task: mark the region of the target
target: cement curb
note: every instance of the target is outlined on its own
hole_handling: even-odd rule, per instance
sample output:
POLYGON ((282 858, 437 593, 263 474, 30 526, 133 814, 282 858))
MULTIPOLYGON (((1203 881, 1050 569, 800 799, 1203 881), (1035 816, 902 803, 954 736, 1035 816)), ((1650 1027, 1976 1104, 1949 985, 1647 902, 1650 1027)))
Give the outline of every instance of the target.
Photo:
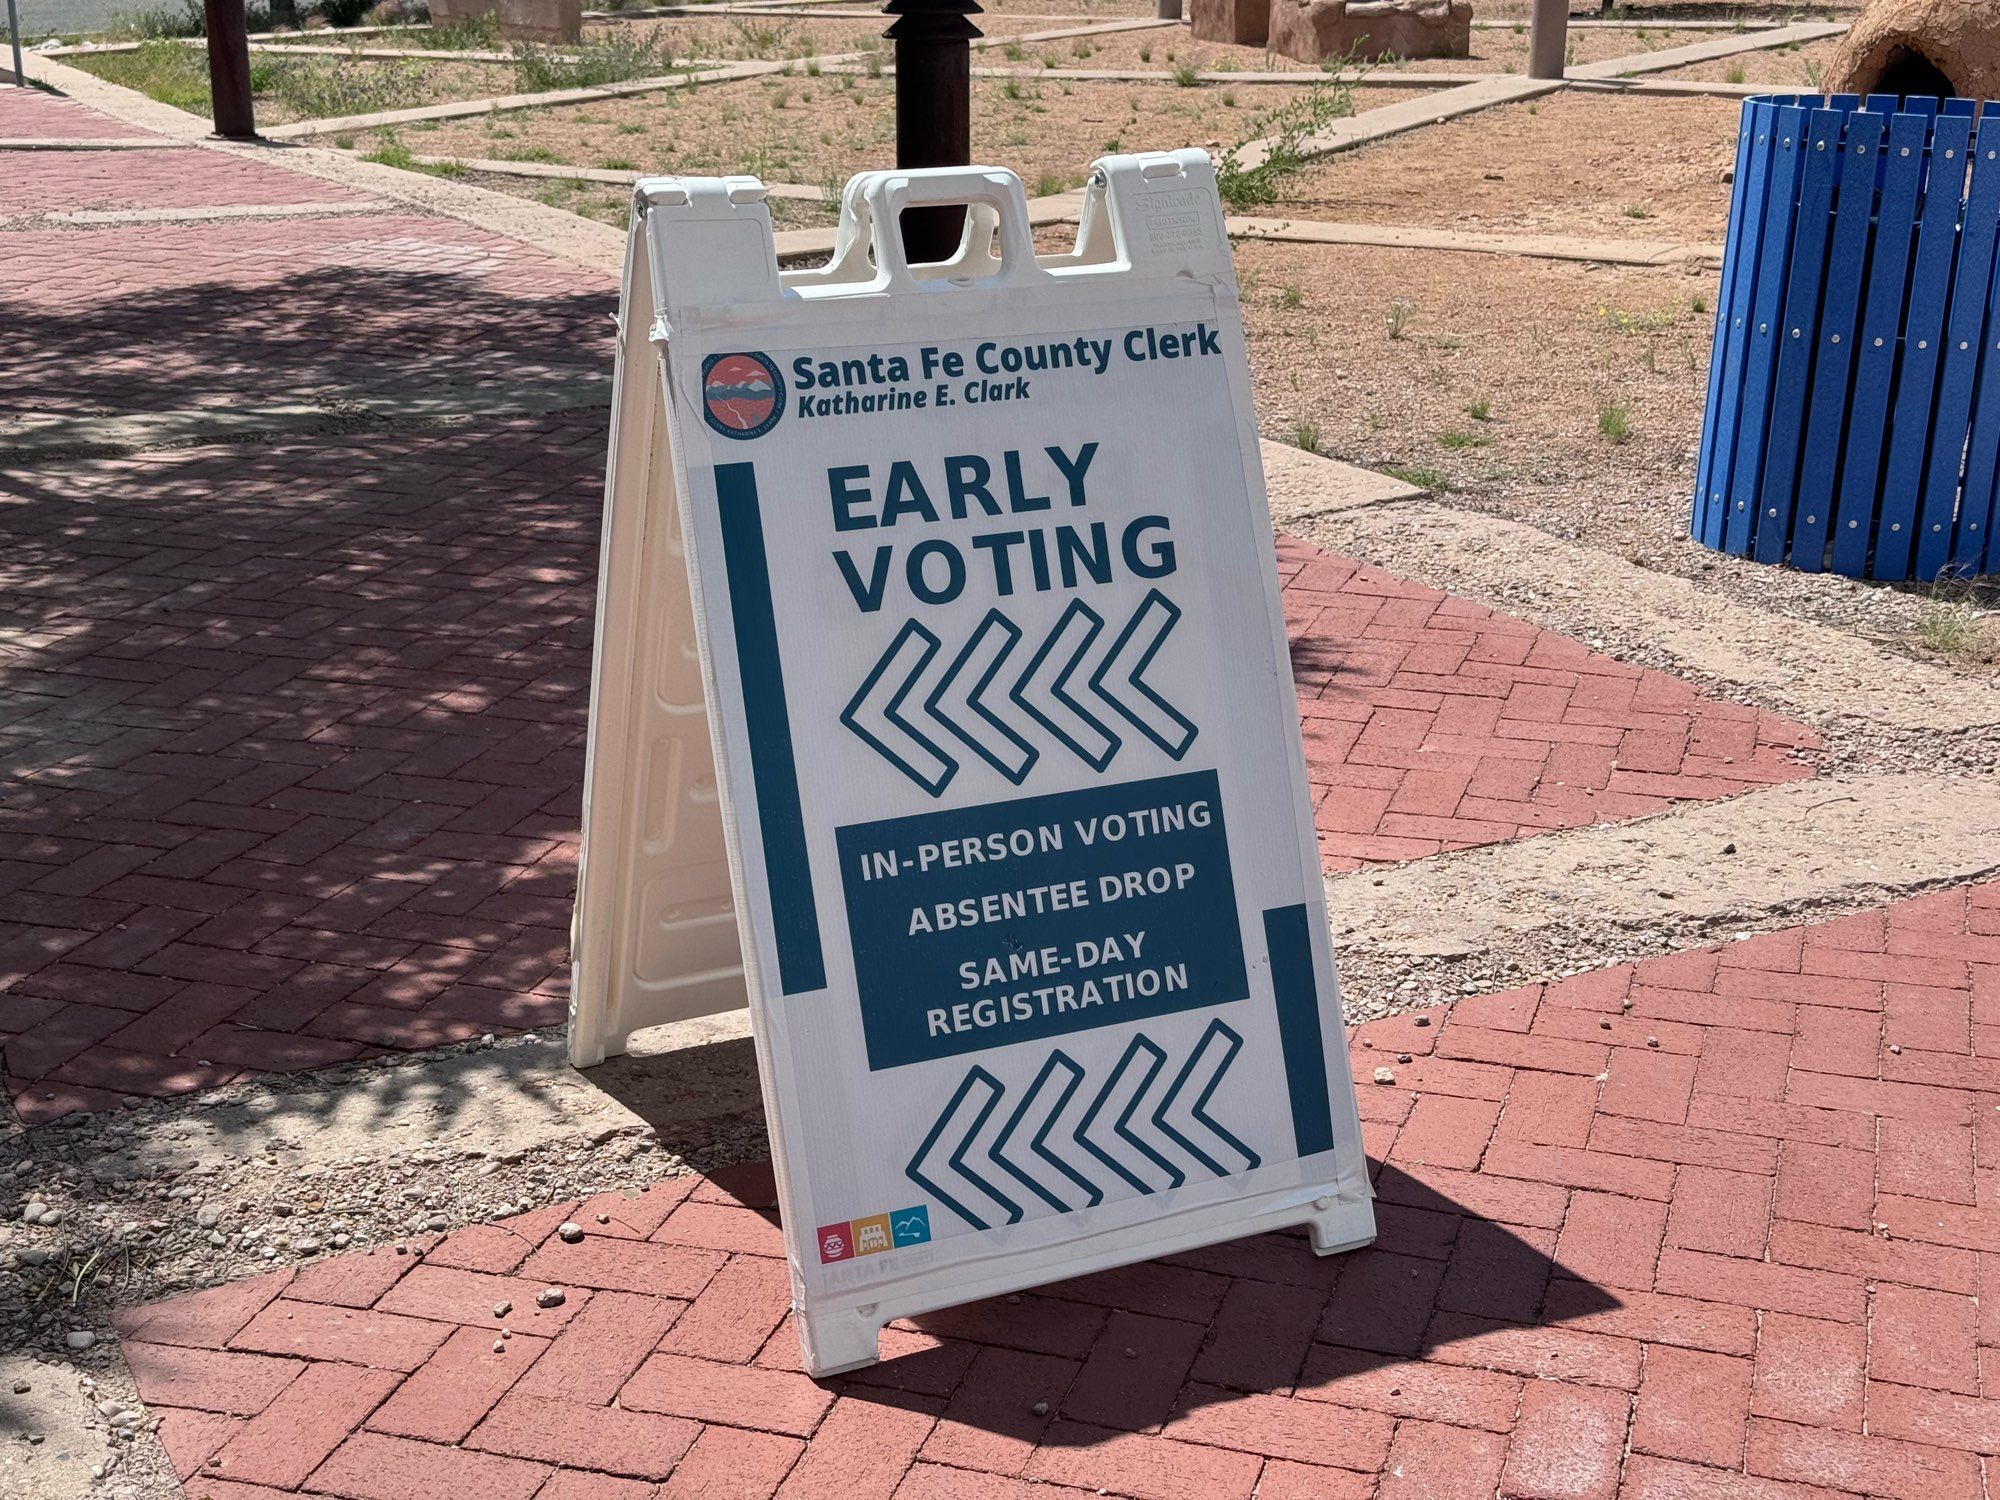
POLYGON ((1234 237, 1289 243, 1361 246, 1442 251, 1637 266, 1689 266, 1719 269, 1724 251, 1722 245, 1640 240, 1600 240, 1538 235, 1475 234, 1420 226, 1384 225, 1274 218, 1232 216, 1225 221, 1229 232, 1234 237))

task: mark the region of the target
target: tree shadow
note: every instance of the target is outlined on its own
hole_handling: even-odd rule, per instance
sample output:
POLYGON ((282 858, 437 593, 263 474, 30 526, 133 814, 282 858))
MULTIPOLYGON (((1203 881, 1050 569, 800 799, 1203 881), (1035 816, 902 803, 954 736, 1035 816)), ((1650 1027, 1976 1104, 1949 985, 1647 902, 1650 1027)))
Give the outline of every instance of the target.
MULTIPOLYGON (((338 219, 318 222, 319 242, 273 251, 266 275, 242 266, 232 278, 150 286, 110 298, 89 295, 90 258, 66 267, 64 283, 44 288, 29 277, 0 299, 0 322, 10 333, 0 357, 0 381, 10 413, 63 415, 140 414, 257 404, 327 403, 362 395, 422 397, 439 387, 478 393, 535 377, 610 372, 615 290, 529 290, 525 265, 510 265, 481 243, 428 242, 412 230, 385 229, 373 220, 338 219), (382 269, 379 261, 433 261, 437 269, 382 269)), ((144 240, 107 235, 97 257, 121 285, 148 279, 144 240), (141 264, 114 264, 113 248, 141 264)), ((145 226, 145 235, 171 232, 164 226, 145 226)))

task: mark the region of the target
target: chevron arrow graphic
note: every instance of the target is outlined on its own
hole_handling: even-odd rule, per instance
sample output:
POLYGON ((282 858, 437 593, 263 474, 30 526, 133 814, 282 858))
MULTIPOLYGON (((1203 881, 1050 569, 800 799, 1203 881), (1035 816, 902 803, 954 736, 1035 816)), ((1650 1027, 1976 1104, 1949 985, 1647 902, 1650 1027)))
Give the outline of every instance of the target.
POLYGON ((989 612, 925 702, 926 711, 956 738, 1015 785, 1022 784, 1041 752, 983 701, 983 696, 1023 635, 1020 629, 997 610, 989 612), (966 725, 974 718, 993 733, 980 735, 966 725))
POLYGON ((992 1145, 992 1161, 1058 1212, 1068 1212, 1077 1205, 1068 1201, 1049 1186, 1008 1158, 1005 1152, 1018 1129, 1031 1118, 1040 1120, 1029 1145, 1033 1154, 1083 1193, 1082 1206, 1093 1206, 1102 1201, 1103 1191, 1049 1148, 1046 1140, 1075 1096, 1085 1074, 1081 1067, 1059 1050, 1051 1055, 992 1145), (1044 1102, 1052 1095, 1053 1104, 1044 1102), (1060 1074, 1062 1082, 1053 1081, 1060 1074))
POLYGON ((990 1221, 956 1194, 949 1192, 925 1169, 940 1141, 954 1141, 945 1162, 956 1174, 1002 1210, 1007 1224, 1018 1222, 1023 1216, 1023 1209, 971 1169, 964 1160, 968 1150, 1006 1093, 1003 1085, 982 1067, 971 1069, 906 1168, 906 1175, 973 1227, 982 1230, 992 1227, 990 1221))
POLYGON ((1133 1192, 1149 1195, 1186 1184, 1195 1165, 1221 1178, 1262 1165, 1258 1153, 1209 1114, 1210 1101, 1245 1044, 1239 1033, 1215 1019, 1155 1099, 1155 1090, 1171 1062, 1166 1050, 1143 1034, 1135 1035, 1096 1090, 1089 1089, 1085 1068, 1060 1049, 1050 1053, 995 1132, 990 1130, 1008 1094, 1007 1085, 982 1066, 971 1067, 908 1164, 905 1175, 977 1231, 1022 1221, 1027 1212, 1000 1181, 1007 1178, 1053 1212, 1066 1213, 1097 1206, 1107 1197, 1095 1167, 1101 1166, 1133 1192))
POLYGON ((1089 682, 1096 695, 1175 760, 1183 757, 1197 736, 1197 726, 1143 681, 1143 675, 1183 612, 1156 588, 1142 601, 1089 682))
POLYGON ((1254 1169, 1261 1164, 1261 1156, 1207 1114, 1207 1106, 1223 1076, 1244 1045, 1242 1036, 1218 1019, 1212 1022, 1165 1093, 1152 1116, 1153 1125, 1217 1176, 1231 1175, 1234 1171, 1254 1169), (1185 1107, 1188 1124, 1198 1128, 1244 1161, 1242 1167, 1228 1167, 1169 1120, 1169 1115, 1191 1086, 1198 1090, 1185 1107))
POLYGON ((959 768, 957 761, 904 717, 903 704, 940 648, 939 638, 915 620, 908 620, 841 714, 840 721, 933 796, 940 796, 959 768))
POLYGON ((1168 1187, 1178 1187, 1186 1180, 1185 1174, 1130 1132, 1130 1119, 1164 1065, 1165 1052, 1143 1035, 1135 1036, 1086 1112, 1073 1137, 1085 1151, 1142 1194, 1152 1194, 1159 1189, 1133 1170, 1129 1162, 1117 1159, 1092 1133, 1100 1118, 1113 1103, 1115 1094, 1125 1099, 1113 1117, 1112 1134, 1169 1175, 1168 1187), (1128 1075, 1137 1074, 1136 1084, 1128 1084, 1128 1075), (1122 1094, 1129 1085, 1129 1095, 1122 1094))
POLYGON ((1080 600, 1072 601, 1016 683, 1009 697, 1038 723, 1095 770, 1103 771, 1121 746, 1119 737, 1072 696, 1067 685, 1105 625, 1102 617, 1080 600))

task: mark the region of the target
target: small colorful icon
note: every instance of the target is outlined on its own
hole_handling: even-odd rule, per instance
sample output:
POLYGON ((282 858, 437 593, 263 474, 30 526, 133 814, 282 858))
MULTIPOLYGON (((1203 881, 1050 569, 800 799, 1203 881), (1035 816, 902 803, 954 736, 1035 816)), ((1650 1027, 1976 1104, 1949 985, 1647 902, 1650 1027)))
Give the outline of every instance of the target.
POLYGON ((817 1231, 822 1262, 826 1263, 850 1259, 854 1253, 849 1223, 841 1223, 822 1227, 817 1231))
POLYGON ((709 426, 722 435, 739 440, 755 438, 771 430, 783 414, 785 397, 783 380, 771 359, 760 352, 739 352, 710 355, 704 363, 702 380, 705 417, 709 426))
POLYGON ((854 1253, 859 1256, 886 1252, 894 1247, 889 1215, 881 1214, 853 1221, 850 1226, 854 1242, 854 1253))
POLYGON ((841 1261, 926 1243, 932 1240, 928 1206, 919 1206, 820 1227, 817 1233, 822 1264, 841 1261))

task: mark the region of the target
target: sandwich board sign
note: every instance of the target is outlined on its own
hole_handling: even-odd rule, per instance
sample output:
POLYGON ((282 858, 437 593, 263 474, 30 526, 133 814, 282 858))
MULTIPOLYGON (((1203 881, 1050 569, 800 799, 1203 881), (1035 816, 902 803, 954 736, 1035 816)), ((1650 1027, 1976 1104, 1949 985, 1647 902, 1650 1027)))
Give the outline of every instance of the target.
POLYGON ((862 173, 846 189, 835 257, 823 269, 781 273, 761 187, 752 179, 658 178, 639 184, 626 274, 604 536, 570 1039, 580 1067, 622 1049, 634 1028, 749 1005, 808 1369, 822 1375, 872 1362, 886 1320, 1278 1227, 1306 1224, 1321 1254, 1368 1243, 1375 1229, 1329 942, 1230 252, 1208 157, 1195 150, 1097 161, 1075 251, 1037 258, 1020 180, 983 168, 862 173), (907 206, 967 204, 967 232, 953 261, 911 267, 893 228, 907 206))

